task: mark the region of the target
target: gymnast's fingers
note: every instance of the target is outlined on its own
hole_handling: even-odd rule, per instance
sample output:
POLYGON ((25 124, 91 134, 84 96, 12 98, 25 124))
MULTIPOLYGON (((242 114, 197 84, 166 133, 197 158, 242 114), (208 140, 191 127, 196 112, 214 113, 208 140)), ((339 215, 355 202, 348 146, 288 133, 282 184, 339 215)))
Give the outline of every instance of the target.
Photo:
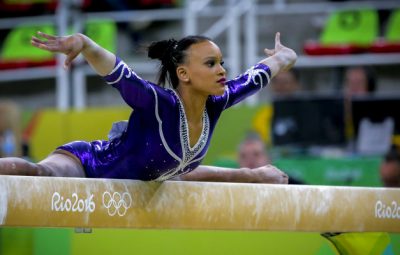
POLYGON ((33 36, 32 36, 31 40, 31 44, 36 47, 41 49, 48 50, 49 50, 47 44, 46 46, 46 42, 43 41, 33 36))
POLYGON ((281 45, 280 38, 280 32, 277 32, 275 36, 275 48, 278 48, 276 47, 281 45))
POLYGON ((44 38, 48 39, 49 40, 56 40, 57 38, 57 36, 50 35, 42 32, 40 31, 38 31, 37 34, 44 38))
POLYGON ((75 52, 73 52, 67 55, 67 57, 64 63, 64 68, 68 68, 71 64, 74 59, 76 58, 79 53, 79 51, 75 52))
POLYGON ((59 46, 54 44, 51 44, 47 42, 41 41, 41 40, 34 37, 32 37, 31 42, 32 45, 38 48, 49 51, 53 52, 57 52, 60 51, 59 46))
POLYGON ((44 43, 43 42, 37 38, 33 36, 32 36, 31 40, 31 44, 36 47, 39 47, 40 49, 40 45, 44 43))
POLYGON ((47 43, 46 42, 34 36, 33 37, 32 35, 31 40, 37 43, 43 44, 47 43))
POLYGON ((268 56, 269 56, 269 57, 274 55, 275 54, 275 50, 267 49, 268 48, 264 49, 264 53, 268 56))

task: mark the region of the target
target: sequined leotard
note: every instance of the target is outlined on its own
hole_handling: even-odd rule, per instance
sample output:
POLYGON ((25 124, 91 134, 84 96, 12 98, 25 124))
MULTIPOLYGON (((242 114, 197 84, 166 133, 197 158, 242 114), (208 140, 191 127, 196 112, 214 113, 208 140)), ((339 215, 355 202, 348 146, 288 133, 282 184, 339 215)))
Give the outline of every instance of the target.
POLYGON ((100 178, 112 178, 150 180, 156 180, 160 181, 189 172, 197 167, 206 154, 214 128, 222 111, 246 98, 266 86, 271 76, 269 67, 263 64, 258 64, 251 68, 245 73, 226 83, 225 92, 222 96, 209 96, 203 116, 203 127, 201 135, 197 143, 192 148, 190 144, 188 126, 184 108, 181 100, 177 93, 172 89, 163 88, 140 78, 122 61, 118 57, 115 66, 109 75, 104 77, 106 82, 119 90, 121 95, 128 105, 134 109, 129 119, 125 126, 120 127, 120 132, 109 140, 96 140, 91 142, 77 141, 66 144, 57 148, 71 152, 79 158, 86 172, 87 177, 100 178))

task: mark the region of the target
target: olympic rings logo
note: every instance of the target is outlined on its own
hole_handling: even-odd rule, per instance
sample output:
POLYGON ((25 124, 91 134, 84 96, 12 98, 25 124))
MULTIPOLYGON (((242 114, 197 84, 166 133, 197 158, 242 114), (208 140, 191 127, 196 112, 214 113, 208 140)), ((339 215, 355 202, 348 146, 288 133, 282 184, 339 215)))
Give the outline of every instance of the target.
POLYGON ((132 201, 131 195, 127 192, 122 193, 122 195, 118 192, 111 193, 107 191, 105 192, 104 192, 102 197, 103 205, 108 211, 109 216, 113 216, 117 214, 120 216, 124 216, 129 208, 131 207, 132 201))

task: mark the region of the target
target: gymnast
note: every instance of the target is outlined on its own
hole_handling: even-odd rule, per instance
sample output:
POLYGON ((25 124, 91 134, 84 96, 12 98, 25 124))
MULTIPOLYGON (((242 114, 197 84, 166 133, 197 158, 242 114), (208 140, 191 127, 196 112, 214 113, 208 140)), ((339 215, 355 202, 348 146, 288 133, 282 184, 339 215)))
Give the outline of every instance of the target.
POLYGON ((201 160, 205 157, 213 131, 222 111, 234 105, 263 88, 275 75, 292 67, 298 57, 293 50, 282 45, 280 41, 280 34, 276 32, 274 49, 265 49, 266 58, 235 79, 227 81, 221 52, 218 46, 209 38, 201 36, 187 36, 178 41, 173 39, 154 42, 148 47, 148 58, 161 60, 157 85, 141 78, 122 60, 97 44, 87 36, 79 33, 67 36, 54 36, 39 32, 31 38, 31 44, 37 48, 66 55, 65 68, 70 66, 74 58, 81 54, 96 72, 110 85, 118 89, 123 99, 133 110, 128 121, 114 123, 107 140, 83 141, 74 141, 59 147, 41 162, 33 163, 20 158, 0 158, 0 174, 9 175, 54 176, 100 178, 134 179, 146 181, 163 181, 167 180, 202 181, 249 182, 286 184, 289 176, 272 165, 268 165, 250 170, 245 168, 234 169, 200 165, 201 160))

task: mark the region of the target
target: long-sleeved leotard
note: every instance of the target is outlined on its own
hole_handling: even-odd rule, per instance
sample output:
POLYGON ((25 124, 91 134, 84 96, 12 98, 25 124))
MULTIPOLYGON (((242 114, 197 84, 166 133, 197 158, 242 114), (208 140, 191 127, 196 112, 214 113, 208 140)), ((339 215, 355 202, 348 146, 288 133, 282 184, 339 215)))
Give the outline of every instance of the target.
POLYGON ((122 61, 118 57, 115 66, 110 74, 104 77, 107 83, 117 88, 128 105, 134 109, 125 127, 108 141, 98 140, 90 142, 77 141, 66 144, 57 148, 71 152, 79 158, 86 172, 87 177, 100 178, 112 178, 150 180, 162 181, 189 172, 197 167, 206 154, 214 128, 222 111, 237 103, 261 89, 269 82, 271 75, 269 67, 263 64, 258 64, 251 68, 245 73, 226 83, 225 92, 222 96, 209 96, 203 115, 203 128, 198 141, 193 147, 190 146, 189 131, 185 111, 181 99, 173 89, 163 88, 140 78, 122 61))

